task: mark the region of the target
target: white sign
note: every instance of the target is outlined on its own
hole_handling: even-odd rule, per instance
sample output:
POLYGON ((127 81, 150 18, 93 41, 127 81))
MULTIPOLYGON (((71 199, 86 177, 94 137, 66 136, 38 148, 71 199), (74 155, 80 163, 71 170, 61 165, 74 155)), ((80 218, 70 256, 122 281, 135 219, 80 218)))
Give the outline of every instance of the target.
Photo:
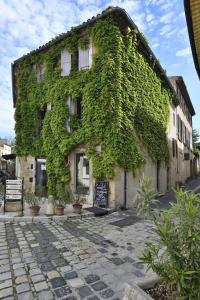
POLYGON ((41 167, 42 172, 44 170, 46 170, 46 165, 42 164, 41 167))
POLYGON ((21 190, 22 189, 22 185, 6 185, 6 190, 12 189, 13 190, 21 190))
POLYGON ((6 190, 6 194, 17 194, 21 195, 22 192, 19 190, 6 190))
POLYGON ((6 195, 6 199, 21 199, 22 197, 22 195, 6 195))
POLYGON ((6 180, 6 184, 14 184, 19 185, 17 184, 22 184, 22 180, 20 179, 16 180, 6 180))

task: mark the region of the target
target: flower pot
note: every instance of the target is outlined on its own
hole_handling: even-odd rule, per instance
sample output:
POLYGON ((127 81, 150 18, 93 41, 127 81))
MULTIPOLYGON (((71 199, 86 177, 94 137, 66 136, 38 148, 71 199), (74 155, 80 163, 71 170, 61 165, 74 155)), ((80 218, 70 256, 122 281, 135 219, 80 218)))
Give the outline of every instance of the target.
POLYGON ((79 213, 80 215, 82 208, 82 204, 78 203, 74 203, 73 206, 73 208, 75 213, 79 213))
POLYGON ((55 207, 55 213, 57 216, 61 216, 64 215, 64 207, 55 207))
POLYGON ((30 211, 30 215, 33 216, 38 216, 39 214, 40 206, 32 206, 34 207, 29 207, 30 211))

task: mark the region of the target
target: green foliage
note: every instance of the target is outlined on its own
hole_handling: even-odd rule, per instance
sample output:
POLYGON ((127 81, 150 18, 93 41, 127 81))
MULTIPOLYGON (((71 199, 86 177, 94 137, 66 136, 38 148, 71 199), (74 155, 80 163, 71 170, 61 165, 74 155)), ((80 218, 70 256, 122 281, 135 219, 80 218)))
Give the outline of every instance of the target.
POLYGON ((74 201, 74 197, 72 192, 70 188, 67 186, 65 186, 62 182, 58 184, 57 185, 57 195, 54 203, 56 207, 65 207, 67 203, 68 204, 74 201))
POLYGON ((140 148, 145 144, 153 160, 167 160, 169 156, 166 134, 171 96, 171 92, 155 70, 152 61, 145 56, 139 44, 138 39, 134 32, 128 30, 126 34, 121 32, 118 25, 113 20, 108 18, 98 22, 86 32, 86 37, 79 38, 74 28, 72 35, 61 42, 52 46, 45 52, 31 55, 20 60, 17 66, 17 106, 15 115, 16 121, 16 149, 17 155, 45 156, 47 160, 48 184, 48 193, 55 195, 58 183, 70 182, 70 173, 67 158, 70 152, 79 144, 85 145, 87 155, 92 161, 94 178, 113 178, 115 166, 119 166, 133 172, 146 162, 140 148), (93 42, 97 51, 93 57, 93 64, 91 69, 78 71, 74 57, 79 46, 85 47, 90 38, 93 42), (66 99, 70 94, 75 102, 78 97, 82 97, 83 117, 82 126, 77 122, 76 117, 71 115, 66 104, 66 99), (60 51, 67 48, 72 54, 72 70, 70 76, 60 77, 60 51), (41 132, 37 134, 35 128, 39 119, 40 111, 45 109, 47 103, 52 103, 55 107, 50 111, 46 112, 41 132), (45 63, 45 80, 37 83, 36 76, 36 71, 33 66, 39 63, 45 63), (72 130, 69 134, 65 128, 66 119, 70 120, 72 130), (96 146, 101 145, 103 150, 100 154, 96 150, 96 146), (56 63, 53 68, 52 63, 56 63))
POLYGON ((193 129, 192 134, 193 150, 195 154, 199 156, 200 154, 200 140, 199 142, 200 136, 199 131, 195 129, 193 129))
POLYGON ((153 215, 153 210, 152 205, 159 201, 155 199, 156 194, 154 190, 151 188, 152 184, 152 179, 148 177, 144 176, 142 180, 140 182, 140 187, 137 192, 138 192, 137 198, 136 201, 136 206, 137 214, 143 216, 145 219, 153 215))
POLYGON ((193 300, 200 299, 200 231, 200 195, 179 189, 176 193, 177 203, 173 204, 170 210, 161 212, 161 221, 155 220, 156 230, 161 242, 159 245, 148 244, 147 248, 143 256, 142 260, 157 273, 172 291, 175 291, 177 298, 175 299, 184 299, 193 300), (163 248, 162 254, 159 249, 163 248))
POLYGON ((35 195, 34 193, 30 192, 26 192, 25 195, 25 201, 29 206, 30 207, 40 206, 41 202, 41 198, 35 195))

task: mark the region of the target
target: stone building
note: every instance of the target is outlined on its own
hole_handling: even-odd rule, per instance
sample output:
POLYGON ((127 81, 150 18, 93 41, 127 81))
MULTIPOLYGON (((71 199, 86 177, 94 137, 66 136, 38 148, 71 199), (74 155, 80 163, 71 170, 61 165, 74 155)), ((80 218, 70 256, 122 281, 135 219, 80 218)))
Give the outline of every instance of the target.
POLYGON ((73 191, 83 194, 91 204, 95 203, 117 208, 134 206, 140 179, 144 174, 151 177, 153 186, 158 192, 164 192, 180 181, 184 182, 191 174, 190 167, 192 156, 191 136, 193 108, 183 81, 181 77, 169 78, 150 48, 147 41, 125 11, 117 7, 110 7, 97 16, 68 32, 60 35, 48 43, 15 61, 12 65, 13 98, 16 109, 16 152, 18 156, 16 164, 16 176, 24 178, 24 187, 35 192, 37 188, 43 186, 47 188, 49 194, 56 194, 59 185, 65 186, 69 183, 73 191), (174 168, 176 159, 177 170, 174 168), (175 158, 173 150, 177 153, 175 158))
POLYGON ((10 155, 11 153, 11 145, 9 145, 7 139, 0 139, 0 170, 6 170, 8 169, 8 165, 7 160, 2 156, 6 155, 10 155))
POLYGON ((171 118, 170 118, 168 134, 171 144, 171 161, 169 181, 169 186, 173 186, 174 182, 180 183, 184 183, 189 177, 193 176, 194 168, 193 164, 194 156, 192 149, 192 118, 195 114, 195 112, 184 81, 181 76, 174 76, 169 78, 177 94, 179 100, 179 104, 177 107, 171 106, 170 109, 171 113, 170 114, 171 118))

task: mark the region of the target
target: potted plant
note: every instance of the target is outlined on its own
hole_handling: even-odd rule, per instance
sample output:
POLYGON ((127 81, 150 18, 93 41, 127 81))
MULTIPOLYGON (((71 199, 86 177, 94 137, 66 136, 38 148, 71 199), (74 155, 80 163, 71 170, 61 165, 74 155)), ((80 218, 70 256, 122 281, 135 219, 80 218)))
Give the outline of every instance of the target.
POLYGON ((38 216, 39 214, 40 208, 40 204, 41 200, 40 197, 36 196, 35 194, 31 192, 27 192, 25 195, 25 202, 29 205, 30 213, 31 216, 38 216))
POLYGON ((64 215, 64 211, 66 204, 68 204, 72 202, 73 200, 73 194, 71 190, 68 186, 66 186, 62 183, 60 183, 57 187, 57 196, 54 202, 55 210, 55 214, 59 216, 64 215))
POLYGON ((83 204, 84 204, 86 200, 84 196, 85 192, 85 189, 81 187, 80 187, 78 188, 77 188, 75 196, 75 202, 73 204, 73 208, 75 213, 79 213, 80 214, 82 210, 83 204))

